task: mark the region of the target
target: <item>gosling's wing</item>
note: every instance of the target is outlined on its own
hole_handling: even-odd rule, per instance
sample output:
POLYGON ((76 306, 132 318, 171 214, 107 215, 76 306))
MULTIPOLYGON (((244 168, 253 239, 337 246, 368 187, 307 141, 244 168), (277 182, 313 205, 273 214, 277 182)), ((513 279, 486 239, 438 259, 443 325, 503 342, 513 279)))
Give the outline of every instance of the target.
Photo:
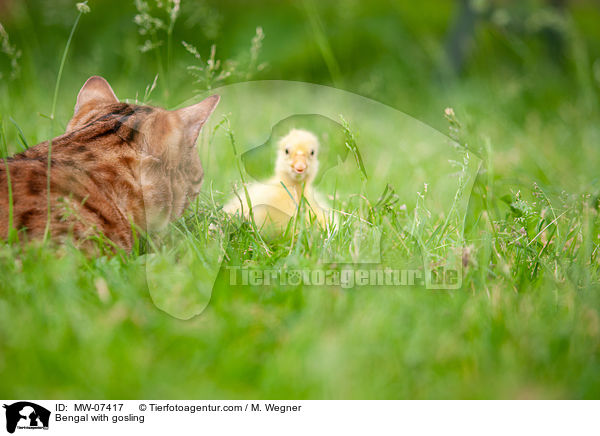
POLYGON ((246 190, 242 189, 237 191, 224 206, 223 211, 232 215, 242 215, 246 218, 249 218, 249 209, 246 197, 246 191, 247 191, 253 208, 259 205, 265 204, 269 205, 276 202, 276 188, 270 184, 254 183, 246 185, 246 190))

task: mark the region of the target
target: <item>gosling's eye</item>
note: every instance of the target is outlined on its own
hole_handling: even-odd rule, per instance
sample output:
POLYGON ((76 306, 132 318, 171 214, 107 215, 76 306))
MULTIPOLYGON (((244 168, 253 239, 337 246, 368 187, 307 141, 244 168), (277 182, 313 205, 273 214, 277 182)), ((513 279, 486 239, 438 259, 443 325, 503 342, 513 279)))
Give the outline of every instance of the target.
POLYGON ((314 150, 311 150, 311 154, 310 152, 311 156, 314 156, 314 150))
POLYGON ((286 148, 285 150, 285 154, 288 155, 289 153, 289 149, 286 148))

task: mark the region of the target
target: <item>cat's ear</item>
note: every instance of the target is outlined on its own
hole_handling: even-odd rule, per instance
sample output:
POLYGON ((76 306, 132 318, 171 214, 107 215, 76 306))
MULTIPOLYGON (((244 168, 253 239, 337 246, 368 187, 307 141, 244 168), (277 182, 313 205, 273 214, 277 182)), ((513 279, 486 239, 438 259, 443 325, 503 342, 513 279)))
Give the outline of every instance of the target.
POLYGON ((184 141, 190 146, 194 146, 201 129, 216 107, 220 99, 220 95, 213 95, 198 103, 175 111, 175 112, 184 123, 184 141))
POLYGON ((103 78, 99 76, 91 76, 85 83, 79 92, 74 112, 75 116, 85 104, 94 101, 103 104, 118 103, 118 100, 109 83, 103 78))

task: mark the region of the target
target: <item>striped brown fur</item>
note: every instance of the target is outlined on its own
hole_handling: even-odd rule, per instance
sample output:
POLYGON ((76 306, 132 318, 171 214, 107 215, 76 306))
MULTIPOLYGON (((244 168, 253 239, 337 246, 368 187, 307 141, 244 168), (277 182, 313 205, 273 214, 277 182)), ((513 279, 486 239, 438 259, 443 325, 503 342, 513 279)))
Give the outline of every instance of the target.
POLYGON ((48 221, 48 175, 48 151, 51 146, 50 173, 50 235, 59 242, 70 236, 82 247, 93 246, 90 240, 102 234, 122 249, 131 250, 133 242, 131 223, 147 231, 161 229, 171 221, 180 217, 189 202, 197 196, 204 175, 195 144, 201 128, 218 103, 218 96, 212 96, 197 104, 174 111, 119 102, 107 82, 96 75, 86 82, 79 93, 74 114, 64 135, 42 143, 0 162, 0 238, 7 238, 9 229, 9 176, 12 189, 12 225, 29 239, 42 237, 45 233, 48 221))

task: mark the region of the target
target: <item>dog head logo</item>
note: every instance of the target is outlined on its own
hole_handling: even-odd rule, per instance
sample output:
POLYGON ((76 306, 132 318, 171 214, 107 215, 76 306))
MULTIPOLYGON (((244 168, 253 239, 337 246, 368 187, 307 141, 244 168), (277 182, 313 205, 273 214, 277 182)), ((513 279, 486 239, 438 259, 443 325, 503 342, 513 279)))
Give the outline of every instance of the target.
POLYGON ((9 433, 14 433, 17 428, 22 429, 48 429, 50 416, 50 411, 45 408, 34 403, 22 401, 7 405, 2 405, 6 410, 6 428, 9 433))

